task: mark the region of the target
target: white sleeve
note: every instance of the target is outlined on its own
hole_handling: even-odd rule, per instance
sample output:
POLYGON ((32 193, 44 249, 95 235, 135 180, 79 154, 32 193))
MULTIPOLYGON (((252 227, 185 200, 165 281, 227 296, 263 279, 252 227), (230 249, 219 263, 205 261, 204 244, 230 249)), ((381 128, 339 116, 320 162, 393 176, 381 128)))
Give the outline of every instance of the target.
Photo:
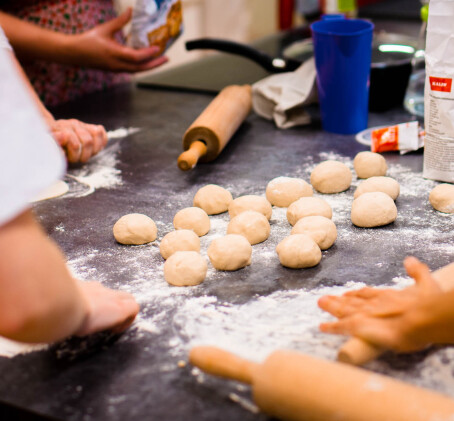
POLYGON ((49 133, 33 100, 16 71, 12 58, 12 53, 0 48, 0 226, 12 219, 29 206, 29 202, 40 192, 63 176, 66 164, 61 150, 49 133))
POLYGON ((0 25, 0 49, 5 49, 12 50, 12 48, 3 30, 0 25))

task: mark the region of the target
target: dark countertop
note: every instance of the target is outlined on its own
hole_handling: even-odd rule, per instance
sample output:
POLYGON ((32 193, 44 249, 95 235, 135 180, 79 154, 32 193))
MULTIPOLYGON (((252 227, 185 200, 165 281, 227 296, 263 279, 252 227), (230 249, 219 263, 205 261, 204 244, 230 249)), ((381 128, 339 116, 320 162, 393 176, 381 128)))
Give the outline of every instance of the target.
MULTIPOLYGON (((322 261, 317 267, 305 270, 292 270, 281 267, 274 253, 275 246, 290 230, 283 210, 273 209, 272 234, 268 241, 255 247, 251 267, 232 273, 222 273, 210 269, 205 283, 192 289, 171 288, 164 282, 158 242, 140 247, 121 246, 113 240, 112 226, 121 215, 134 212, 149 214, 157 223, 159 240, 172 229, 172 217, 179 209, 189 206, 197 189, 208 183, 220 184, 230 189, 235 197, 244 194, 263 194, 268 180, 281 175, 299 176, 307 180, 314 165, 328 158, 339 159, 351 166, 353 157, 367 147, 356 142, 353 137, 323 133, 316 116, 312 125, 283 131, 252 113, 218 159, 212 163, 197 166, 193 171, 184 173, 177 169, 176 160, 181 150, 181 135, 213 97, 204 94, 139 88, 128 85, 91 95, 55 110, 57 115, 104 124, 109 131, 122 127, 138 127, 140 131, 123 139, 113 140, 102 155, 83 168, 71 168, 69 173, 87 179, 93 174, 101 187, 85 196, 78 193, 79 184, 72 179, 70 194, 65 197, 35 204, 35 211, 45 229, 64 251, 75 274, 84 279, 97 279, 110 286, 131 291, 139 298, 142 310, 137 324, 120 337, 102 334, 82 339, 72 339, 43 350, 1 359, 0 401, 40 415, 67 421, 116 420, 265 420, 265 416, 256 414, 231 400, 231 393, 250 401, 249 391, 233 383, 202 376, 187 366, 178 368, 178 361, 185 360, 188 346, 199 341, 243 350, 247 354, 274 346, 288 347, 332 359, 341 340, 316 333, 320 314, 304 309, 295 298, 314 305, 317 294, 339 291, 354 282, 378 285, 400 283, 404 274, 401 261, 408 254, 416 255, 435 269, 453 261, 452 218, 433 211, 427 200, 428 193, 437 183, 422 179, 422 154, 386 154, 390 174, 401 183, 402 193, 397 202, 399 217, 393 225, 373 230, 358 229, 351 225, 348 212, 355 187, 344 193, 324 197, 332 205, 339 236, 335 245, 323 253, 322 261), (299 332, 292 321, 305 312, 308 330, 299 332), (269 322, 271 310, 276 311, 276 326, 258 326, 259 321, 269 322), (243 342, 237 331, 246 333, 243 342)), ((429 388, 452 394, 452 348, 403 356, 386 355, 367 367, 429 388)), ((399 108, 370 116, 370 127, 407 121, 411 117, 399 108)), ((202 239, 203 254, 211 238, 222 234, 228 219, 226 215, 212 217, 213 233, 202 239)))

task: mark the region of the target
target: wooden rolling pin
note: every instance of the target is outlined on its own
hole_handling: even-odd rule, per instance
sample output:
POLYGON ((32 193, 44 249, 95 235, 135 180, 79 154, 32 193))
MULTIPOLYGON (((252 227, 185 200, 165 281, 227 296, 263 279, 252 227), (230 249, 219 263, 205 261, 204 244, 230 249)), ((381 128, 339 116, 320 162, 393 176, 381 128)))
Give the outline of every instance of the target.
POLYGON ((283 420, 296 421, 425 421, 433 420, 450 421, 454 420, 454 401, 443 395, 355 367, 335 362, 326 361, 290 351, 277 351, 271 354, 262 365, 244 360, 220 349, 211 347, 197 347, 190 350, 190 362, 207 373, 251 384, 255 403, 265 413, 283 420))
POLYGON ((186 171, 194 168, 198 161, 203 162, 208 162, 213 160, 217 157, 227 144, 233 135, 251 111, 252 105, 252 91, 250 85, 230 85, 221 90, 221 91, 187 130, 183 137, 183 148, 185 151, 178 157, 178 166, 181 170, 186 171))
MULTIPOLYGON (((337 359, 342 362, 359 366, 363 365, 379 357, 386 350, 376 346, 358 338, 350 338, 338 351, 337 359)), ((433 273, 433 277, 437 282, 442 290, 446 291, 454 289, 454 263, 453 263, 439 269, 433 273)))

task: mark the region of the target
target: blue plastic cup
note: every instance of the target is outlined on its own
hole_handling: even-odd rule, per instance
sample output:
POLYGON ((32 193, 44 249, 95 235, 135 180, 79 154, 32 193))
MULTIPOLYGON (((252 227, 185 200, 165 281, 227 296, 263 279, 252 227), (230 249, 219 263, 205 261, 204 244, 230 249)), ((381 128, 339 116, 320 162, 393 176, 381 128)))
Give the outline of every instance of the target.
POLYGON ((311 25, 317 74, 317 82, 323 130, 340 134, 354 134, 367 128, 368 112, 369 83, 371 64, 373 24, 367 21, 359 19, 347 19, 338 17, 334 19, 323 19, 311 25))

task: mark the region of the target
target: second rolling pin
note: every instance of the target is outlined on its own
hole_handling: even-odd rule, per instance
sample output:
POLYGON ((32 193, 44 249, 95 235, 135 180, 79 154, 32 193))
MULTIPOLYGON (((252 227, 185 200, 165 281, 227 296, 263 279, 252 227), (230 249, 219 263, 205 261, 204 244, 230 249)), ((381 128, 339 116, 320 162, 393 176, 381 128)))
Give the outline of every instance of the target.
MULTIPOLYGON (((358 338, 351 338, 339 349, 337 359, 342 362, 359 366, 363 365, 379 357, 385 350, 358 338)), ((439 269, 433 273, 433 276, 443 291, 446 291, 454 289, 454 263, 452 263, 439 269)))
POLYGON ((452 421, 454 417, 454 401, 443 395, 355 367, 344 364, 317 359, 297 352, 287 351, 275 351, 261 364, 248 361, 220 349, 212 347, 194 347, 190 353, 190 362, 204 371, 211 374, 240 381, 251 385, 255 403, 263 412, 283 420, 296 421, 439 421, 452 421))
POLYGON ((212 161, 217 157, 227 144, 233 135, 251 111, 252 105, 252 91, 250 85, 232 85, 224 88, 213 100, 196 120, 192 123, 183 136, 183 146, 184 152, 178 157, 178 166, 181 170, 186 171, 194 168, 198 161, 205 162, 212 161))

